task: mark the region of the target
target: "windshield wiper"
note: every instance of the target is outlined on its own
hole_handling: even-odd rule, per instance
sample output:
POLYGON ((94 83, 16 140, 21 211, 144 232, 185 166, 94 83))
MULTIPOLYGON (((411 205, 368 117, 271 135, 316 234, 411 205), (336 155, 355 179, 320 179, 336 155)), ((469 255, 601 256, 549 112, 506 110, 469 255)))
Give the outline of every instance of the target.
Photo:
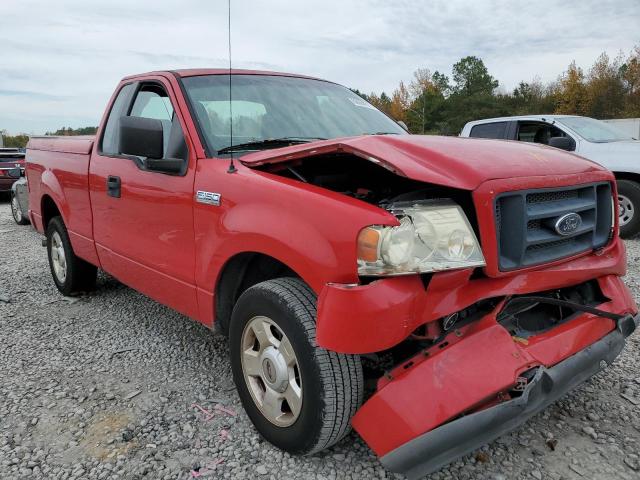
POLYGON ((267 139, 232 145, 221 149, 217 151, 218 154, 222 154, 236 151, 259 150, 273 148, 278 148, 286 146, 308 143, 319 140, 326 140, 326 138, 318 137, 281 137, 283 138, 267 139))

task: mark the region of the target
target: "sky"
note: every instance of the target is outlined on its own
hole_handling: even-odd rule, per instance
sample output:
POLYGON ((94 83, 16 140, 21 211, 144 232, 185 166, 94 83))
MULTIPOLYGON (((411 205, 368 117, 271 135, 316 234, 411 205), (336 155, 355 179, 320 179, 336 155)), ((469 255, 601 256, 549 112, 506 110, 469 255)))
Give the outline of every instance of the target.
MULTIPOLYGON (((432 0, 230 0, 233 67, 301 73, 328 79, 365 92, 393 91, 401 80, 408 82, 417 68, 426 68, 450 74, 452 65, 466 55, 476 55, 482 59, 505 91, 513 89, 519 81, 539 78, 545 82, 555 80, 573 59, 586 71, 601 52, 628 54, 634 45, 640 45, 640 0, 491 1, 432 0)), ((115 85, 126 75, 156 70, 198 67, 228 67, 227 0, 0 0, 0 129, 12 133, 40 134, 64 127, 97 126, 115 85)))

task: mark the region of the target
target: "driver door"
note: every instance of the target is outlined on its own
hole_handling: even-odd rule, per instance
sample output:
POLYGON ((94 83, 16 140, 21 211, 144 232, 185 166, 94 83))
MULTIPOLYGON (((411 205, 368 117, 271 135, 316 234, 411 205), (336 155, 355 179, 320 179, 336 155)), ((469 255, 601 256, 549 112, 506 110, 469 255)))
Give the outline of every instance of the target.
POLYGON ((129 286, 193 318, 198 316, 195 282, 195 247, 193 221, 193 187, 195 171, 195 155, 189 151, 184 135, 184 123, 175 109, 176 101, 170 85, 160 77, 123 86, 113 104, 100 141, 95 149, 90 166, 90 194, 94 223, 94 237, 101 265, 108 272, 129 286), (188 165, 183 175, 148 171, 140 158, 123 155, 119 148, 119 119, 124 116, 134 116, 158 119, 163 123, 163 158, 182 158, 188 165))

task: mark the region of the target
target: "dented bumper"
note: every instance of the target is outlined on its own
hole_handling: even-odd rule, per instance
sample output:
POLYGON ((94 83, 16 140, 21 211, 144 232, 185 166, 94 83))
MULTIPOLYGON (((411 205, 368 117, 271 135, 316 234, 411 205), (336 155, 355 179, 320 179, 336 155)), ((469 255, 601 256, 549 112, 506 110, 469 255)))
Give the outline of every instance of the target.
MULTIPOLYGON (((412 275, 386 278, 364 285, 327 284, 318 297, 317 336, 318 344, 324 348, 338 352, 356 354, 376 352, 393 347, 405 339, 419 326, 465 308, 483 299, 511 295, 519 295, 566 287, 598 278, 601 283, 605 278, 623 276, 626 271, 626 260, 623 242, 617 237, 609 246, 597 254, 585 255, 572 261, 506 277, 472 279, 472 269, 441 272, 434 275, 426 286, 418 275, 412 275)), ((626 288, 622 286, 613 294, 627 296, 626 288)))
POLYGON ((617 321, 587 313, 579 314, 550 330, 531 336, 525 342, 514 337, 495 319, 501 307, 475 322, 448 336, 445 341, 399 365, 378 381, 378 391, 366 401, 353 418, 352 425, 389 470, 415 478, 435 470, 513 429, 601 369, 601 362, 611 363, 623 348, 624 340, 638 325, 637 307, 621 278, 614 274, 598 278, 602 293, 609 300, 599 305, 598 309, 625 316, 617 321), (515 387, 525 376, 530 379, 521 395, 515 387))
POLYGON ((512 430, 611 363, 621 352, 625 343, 625 338, 635 330, 640 322, 640 316, 633 317, 629 315, 618 321, 616 329, 597 342, 550 368, 540 366, 532 380, 527 385, 521 396, 489 408, 462 417, 421 435, 382 456, 380 462, 391 471, 405 474, 410 479, 415 479, 438 469, 462 455, 469 453, 484 444, 512 430))

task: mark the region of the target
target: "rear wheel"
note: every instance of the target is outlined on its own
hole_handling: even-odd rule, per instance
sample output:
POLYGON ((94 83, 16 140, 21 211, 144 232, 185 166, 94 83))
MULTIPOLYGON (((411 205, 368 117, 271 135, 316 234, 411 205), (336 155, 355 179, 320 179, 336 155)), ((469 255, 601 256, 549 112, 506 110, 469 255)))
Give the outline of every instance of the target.
POLYGON ((28 217, 23 213, 17 198, 15 194, 11 193, 11 209, 14 220, 18 225, 25 225, 29 223, 28 217))
POLYGON ((47 245, 47 249, 51 273, 58 290, 66 296, 71 296, 83 292, 94 290, 97 276, 97 268, 87 262, 76 256, 73 251, 67 231, 61 217, 55 217, 50 221, 46 231, 47 245))
POLYGON ((618 194, 618 211, 620 231, 620 236, 624 238, 629 238, 640 232, 640 184, 634 181, 628 180, 617 180, 618 194))
POLYGON ((283 278, 263 282, 250 288, 242 294, 233 311, 229 335, 231 362, 235 383, 245 410, 261 435, 277 447, 294 454, 310 454, 332 446, 349 432, 351 418, 362 403, 363 387, 363 375, 359 357, 328 351, 317 346, 315 325, 316 311, 314 293, 303 281, 292 278, 283 278))

